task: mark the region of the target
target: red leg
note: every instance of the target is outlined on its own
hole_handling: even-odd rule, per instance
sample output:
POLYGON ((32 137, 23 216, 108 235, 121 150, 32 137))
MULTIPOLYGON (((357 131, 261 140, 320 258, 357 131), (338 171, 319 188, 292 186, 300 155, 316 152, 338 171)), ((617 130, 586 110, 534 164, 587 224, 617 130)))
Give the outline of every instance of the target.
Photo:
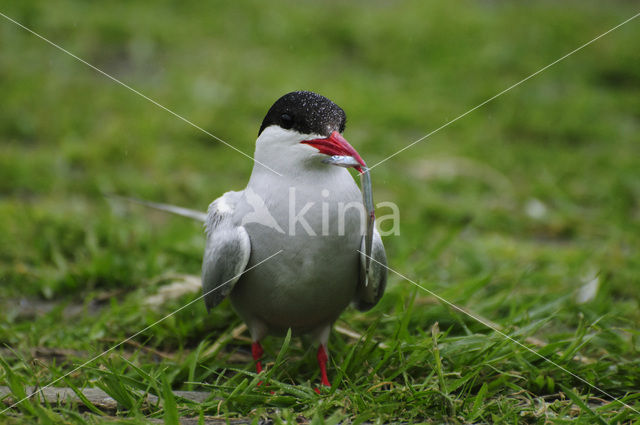
MULTIPOLYGON (((258 341, 256 341, 252 343, 252 356, 254 360, 256 363, 256 367, 257 373, 263 372, 262 371, 262 366, 260 360, 263 354, 263 349, 258 341)), ((258 384, 259 385, 263 384, 261 380, 258 384)))
POLYGON ((256 363, 256 368, 258 374, 262 371, 262 366, 260 360, 263 354, 263 349, 258 341, 252 343, 252 354, 253 358, 256 363))
POLYGON ((251 354, 256 363, 256 372, 258 373, 262 372, 262 363, 260 363, 260 357, 261 359, 263 352, 262 347, 258 341, 256 341, 251 344, 251 354))
POLYGON ((328 360, 328 356, 326 351, 324 345, 321 344, 318 349, 317 358, 321 373, 321 383, 325 386, 330 387, 331 385, 328 379, 327 374, 326 365, 328 360))

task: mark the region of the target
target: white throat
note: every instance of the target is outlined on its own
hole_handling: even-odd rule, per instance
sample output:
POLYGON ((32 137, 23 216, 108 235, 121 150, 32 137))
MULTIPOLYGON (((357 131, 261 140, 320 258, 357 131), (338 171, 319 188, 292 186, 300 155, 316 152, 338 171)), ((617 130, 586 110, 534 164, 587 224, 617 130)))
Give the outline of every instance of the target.
POLYGON ((320 135, 303 135, 294 130, 289 130, 276 126, 270 126, 262 131, 256 142, 254 157, 256 161, 254 165, 253 174, 257 172, 272 172, 260 164, 266 165, 284 176, 299 176, 303 173, 307 173, 315 171, 327 171, 331 168, 337 168, 321 162, 328 157, 319 153, 316 148, 302 143, 301 141, 325 137, 320 135))

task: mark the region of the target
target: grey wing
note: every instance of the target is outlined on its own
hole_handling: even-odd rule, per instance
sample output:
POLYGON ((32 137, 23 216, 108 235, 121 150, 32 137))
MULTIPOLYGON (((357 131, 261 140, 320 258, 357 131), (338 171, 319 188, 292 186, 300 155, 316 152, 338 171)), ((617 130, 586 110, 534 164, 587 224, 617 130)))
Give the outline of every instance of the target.
POLYGON ((213 202, 209 207, 206 225, 207 238, 202 267, 202 284, 205 303, 208 311, 218 305, 230 292, 244 270, 249 260, 251 249, 249 237, 244 227, 235 225, 232 218, 235 205, 230 202, 235 192, 230 192, 213 202))
POLYGON ((387 277, 387 262, 385 250, 379 232, 374 230, 370 265, 367 277, 365 274, 366 255, 361 254, 365 252, 365 237, 362 238, 360 260, 360 277, 354 303, 355 307, 361 311, 366 311, 374 307, 382 297, 386 287, 387 277))

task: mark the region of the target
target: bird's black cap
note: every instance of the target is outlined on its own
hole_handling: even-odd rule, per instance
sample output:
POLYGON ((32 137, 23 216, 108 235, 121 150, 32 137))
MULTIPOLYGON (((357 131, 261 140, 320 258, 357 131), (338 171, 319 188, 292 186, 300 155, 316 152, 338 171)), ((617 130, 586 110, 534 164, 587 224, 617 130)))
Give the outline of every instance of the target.
POLYGON ((308 91, 295 91, 284 95, 273 104, 266 115, 259 130, 258 137, 266 127, 277 125, 285 129, 292 129, 302 134, 316 134, 328 137, 333 131, 344 132, 346 121, 346 114, 340 107, 324 96, 308 91))

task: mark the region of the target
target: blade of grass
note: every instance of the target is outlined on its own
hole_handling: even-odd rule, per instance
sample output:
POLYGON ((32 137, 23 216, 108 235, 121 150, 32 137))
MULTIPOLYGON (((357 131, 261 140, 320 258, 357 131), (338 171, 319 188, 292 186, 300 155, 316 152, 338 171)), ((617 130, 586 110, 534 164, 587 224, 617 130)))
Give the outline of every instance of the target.
POLYGON ((608 425, 608 423, 599 415, 594 411, 576 394, 572 390, 565 386, 561 384, 559 385, 565 394, 579 407, 601 425, 608 425))
POLYGON ((273 366, 267 373, 265 377, 265 380, 268 384, 275 370, 281 366, 285 355, 289 347, 291 340, 292 332, 289 328, 285 337, 280 350, 276 358, 275 362, 273 366))
POLYGON ((75 386, 72 382, 65 378, 64 381, 68 387, 72 389, 72 390, 89 410, 101 416, 106 416, 106 414, 92 403, 84 394, 84 393, 75 386))
POLYGON ((484 382, 474 399, 472 409, 467 419, 470 422, 474 422, 482 413, 483 403, 485 399, 488 392, 488 385, 484 382))
POLYGON ((162 378, 163 396, 164 402, 163 406, 164 410, 164 425, 179 425, 179 419, 177 407, 174 395, 170 384, 165 374, 162 378))
MULTIPOLYGON (((0 356, 0 363, 5 370, 7 381, 9 388, 17 400, 21 400, 27 397, 26 390, 26 383, 16 374, 14 372, 8 363, 0 356)), ((37 407, 33 404, 31 399, 29 399, 19 405, 20 410, 33 416, 38 416, 37 407)))
MULTIPOLYGON (((207 343, 207 341, 202 341, 197 347, 195 351, 189 356, 188 365, 188 382, 193 382, 195 379, 195 372, 200 354, 204 347, 207 343)), ((194 388, 193 384, 187 384, 187 390, 193 390, 194 388)))

